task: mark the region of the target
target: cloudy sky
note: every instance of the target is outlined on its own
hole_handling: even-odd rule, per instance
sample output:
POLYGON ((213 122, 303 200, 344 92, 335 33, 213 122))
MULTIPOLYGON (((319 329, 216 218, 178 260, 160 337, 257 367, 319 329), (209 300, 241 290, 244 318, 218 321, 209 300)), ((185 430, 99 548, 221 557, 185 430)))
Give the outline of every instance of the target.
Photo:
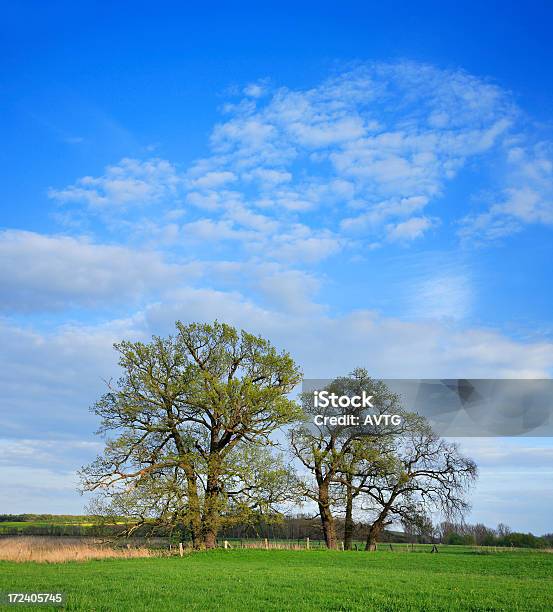
MULTIPOLYGON (((81 512, 85 501, 76 492, 75 471, 102 448, 89 407, 117 371, 112 342, 169 333, 175 321, 223 320, 263 335, 293 354, 309 378, 329 378, 362 364, 376 377, 550 377, 553 373, 552 265, 553 247, 553 102, 552 45, 549 35, 553 12, 540 3, 494 5, 457 11, 432 2, 387 4, 387 9, 366 3, 303 3, 303 9, 281 2, 223 8, 217 4, 196 9, 161 1, 154 6, 95 3, 22 3, 4 8, 1 57, 2 213, 0 228, 0 473, 2 512, 81 512)), ((549 439, 474 439, 461 442, 482 468, 470 519, 540 533, 553 531, 553 442, 549 439)))

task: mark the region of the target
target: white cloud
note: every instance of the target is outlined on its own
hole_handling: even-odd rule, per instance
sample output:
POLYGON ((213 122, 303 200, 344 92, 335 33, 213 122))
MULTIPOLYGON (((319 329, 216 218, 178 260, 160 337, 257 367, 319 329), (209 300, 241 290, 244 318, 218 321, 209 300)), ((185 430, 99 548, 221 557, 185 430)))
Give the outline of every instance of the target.
POLYGON ((209 189, 204 191, 190 191, 186 196, 187 203, 204 210, 216 212, 218 210, 223 212, 227 206, 234 205, 242 203, 243 196, 239 192, 228 190, 219 190, 209 189))
POLYGON ((106 167, 105 174, 99 177, 86 176, 78 180, 75 184, 59 190, 50 188, 49 197, 61 203, 68 203, 87 204, 91 209, 124 208, 156 203, 175 196, 182 180, 178 175, 174 166, 168 161, 155 158, 145 161, 128 158, 124 158, 117 164, 106 167))
POLYGON ((70 461, 83 455, 92 456, 102 450, 103 445, 100 440, 86 440, 75 438, 62 437, 57 439, 17 438, 7 439, 0 438, 0 467, 21 467, 25 465, 32 465, 53 466, 64 469, 70 461))
POLYGON ((475 460, 479 468, 479 478, 475 489, 471 497, 474 510, 469 518, 470 522, 480 522, 493 527, 502 522, 508 525, 514 530, 526 532, 530 530, 537 535, 551 532, 550 515, 543 509, 548 509, 553 502, 553 456, 550 438, 463 438, 459 440, 464 453, 475 460))
POLYGON ((204 241, 217 242, 227 240, 233 240, 242 241, 254 236, 253 232, 249 232, 235 228, 233 222, 229 220, 222 220, 214 221, 208 218, 205 218, 182 225, 183 237, 196 241, 204 241))
POLYGON ((78 478, 75 471, 58 471, 39 466, 33 467, 12 466, 8 468, 0 468, 0 479, 2 483, 3 495, 3 512, 15 514, 25 513, 80 514, 84 512, 84 501, 76 493, 78 478))
MULTIPOLYGON (((229 210, 224 218, 216 221, 204 218, 182 225, 182 234, 190 240, 202 242, 212 242, 235 241, 246 256, 254 255, 259 259, 286 262, 291 265, 312 264, 323 260, 335 254, 342 248, 343 242, 339 237, 326 230, 316 231, 303 224, 295 224, 290 227, 282 226, 269 217, 254 213, 240 206, 229 210)), ((233 254, 237 255, 238 249, 233 254)))
POLYGON ((322 314, 302 316, 260 307, 237 292, 184 289, 172 296, 171 303, 154 305, 146 310, 145 316, 150 328, 169 334, 175 319, 196 320, 210 320, 216 317, 268 337, 276 344, 290 351, 304 368, 307 378, 325 378, 348 372, 356 366, 363 365, 376 377, 389 378, 478 378, 511 377, 529 378, 549 377, 553 372, 553 344, 549 342, 518 342, 493 330, 482 328, 468 328, 445 321, 405 321, 364 310, 355 311, 343 316, 333 317, 322 314))
POLYGON ((514 146, 508 149, 506 155, 507 172, 506 181, 507 185, 491 204, 485 212, 465 216, 461 223, 460 237, 466 241, 494 241, 520 231, 525 224, 541 224, 553 227, 553 144, 540 143, 530 150, 521 146, 514 146))
POLYGON ((396 225, 391 224, 386 227, 388 240, 393 241, 409 241, 421 237, 427 230, 433 226, 432 220, 426 217, 413 217, 405 221, 395 224, 396 225))
POLYGON ((362 233, 368 230, 378 228, 383 222, 391 217, 407 217, 424 208, 429 200, 426 196, 414 196, 406 198, 391 199, 380 202, 374 205, 366 212, 357 216, 344 218, 341 222, 341 227, 344 231, 354 233, 362 233))
MULTIPOLYGON (((210 240, 242 240, 242 253, 259 250, 259 232, 293 234, 297 225, 309 225, 314 231, 314 217, 318 231, 354 233, 368 244, 381 243, 383 235, 398 243, 420 237, 440 219, 439 205, 434 207, 432 220, 424 212, 428 204, 434 204, 466 164, 497 165, 498 157, 508 150, 510 182, 486 212, 465 218, 461 234, 466 238, 484 234, 491 238, 511 233, 528 223, 553 224, 550 193, 552 158, 544 144, 527 151, 514 136, 520 115, 509 94, 495 85, 459 70, 445 70, 412 62, 362 64, 337 74, 309 89, 270 88, 266 82, 251 83, 244 88, 242 101, 224 106, 225 118, 213 128, 210 140, 212 154, 195 162, 181 175, 171 163, 158 159, 143 161, 126 159, 110 167, 99 177, 85 177, 65 188, 49 192, 59 202, 88 204, 93 210, 119 209, 119 214, 127 214, 127 225, 147 226, 143 218, 132 218, 137 204, 156 204, 155 220, 186 202, 189 223, 197 223, 203 232, 207 222, 197 217, 199 210, 209 214, 210 227, 219 227, 221 231, 210 233, 210 240), (258 209, 263 209, 264 227, 253 227, 246 219, 254 220, 258 209), (242 211, 243 228, 235 211, 242 211)), ((307 254, 325 250, 314 238, 307 248, 285 247, 288 259, 296 252, 304 263, 321 259, 307 254)), ((176 241, 182 237, 175 225, 164 231, 151 230, 152 239, 176 241)), ((265 259, 275 259, 278 250, 270 248, 263 250, 265 259)), ((332 253, 352 243, 344 240, 334 243, 332 253)), ((184 241, 193 234, 184 231, 184 241)))
MULTIPOLYGON (((440 70, 431 66, 404 62, 397 64, 371 64, 338 74, 315 87, 305 90, 275 89, 262 100, 252 101, 256 88, 248 89, 249 99, 226 107, 228 119, 215 127, 211 139, 214 154, 194 166, 194 175, 227 174, 240 177, 233 184, 234 192, 240 192, 243 207, 269 209, 286 233, 292 232, 295 224, 308 224, 306 213, 325 213, 326 225, 322 228, 333 232, 336 226, 369 238, 387 231, 391 240, 408 240, 421 236, 434 222, 420 214, 427 204, 441 194, 446 183, 452 180, 468 159, 492 150, 516 120, 516 110, 508 95, 499 88, 460 71, 440 70)), ((225 208, 234 205, 227 195, 207 188, 188 195, 189 201, 225 216, 225 208)))
POLYGON ((258 82, 248 84, 243 90, 244 95, 253 98, 259 98, 266 94, 267 90, 267 81, 263 80, 258 82))
POLYGON ((227 218, 245 227, 262 233, 263 234, 270 235, 276 232, 279 226, 279 224, 274 218, 257 213, 254 212, 243 206, 239 205, 228 209, 226 214, 227 218))
POLYGON ((312 230, 307 226, 300 224, 296 224, 286 233, 277 234, 269 247, 268 252, 273 258, 290 262, 303 262, 314 263, 323 260, 336 253, 340 250, 342 245, 340 239, 328 230, 312 230))
POLYGON ((480 466, 484 468, 501 468, 506 471, 515 471, 519 469, 535 469, 536 471, 545 469, 553 471, 553 450, 547 438, 520 438, 516 439, 506 438, 491 439, 487 438, 462 438, 462 443, 467 452, 474 456, 480 466))
MULTIPOLYGON (((275 128, 270 124, 254 118, 243 117, 218 125, 214 128, 211 141, 216 152, 228 152, 238 143, 242 150, 243 156, 255 152, 269 142, 275 133, 275 128)), ((272 154, 277 152, 266 151, 266 157, 273 158, 272 154)))
POLYGON ((268 266, 264 265, 257 268, 254 272, 257 278, 254 288, 260 291, 265 300, 274 309, 298 315, 313 314, 321 311, 322 307, 314 303, 312 299, 319 289, 321 284, 317 278, 302 271, 281 269, 277 266, 268 266))
POLYGON ((17 310, 30 312, 79 306, 104 306, 136 300, 164 288, 167 284, 180 283, 200 273, 199 264, 178 265, 166 263, 158 253, 146 251, 138 251, 119 246, 96 244, 83 239, 66 236, 52 236, 17 230, 0 231, 0 283, 2 287, 2 299, 0 308, 5 311, 17 310))
POLYGON ((286 183, 292 180, 292 174, 289 172, 276 169, 257 168, 243 174, 243 178, 247 181, 252 180, 258 180, 264 188, 271 188, 282 183, 286 183))
POLYGON ((190 182, 190 188, 204 188, 211 189, 220 187, 236 180, 236 175, 232 172, 225 171, 221 172, 208 172, 202 176, 191 181, 190 182))
POLYGON ((474 292, 471 282, 466 274, 445 272, 408 283, 407 312, 409 317, 438 320, 444 319, 463 320, 470 314, 474 299, 474 292))
POLYGON ((87 409, 105 389, 105 381, 117 374, 116 355, 112 348, 113 343, 124 338, 144 339, 143 322, 138 314, 135 318, 116 320, 97 325, 67 324, 46 332, 19 325, 6 320, 0 320, 0 386, 2 390, 2 410, 0 414, 0 428, 5 436, 28 437, 30 432, 44 436, 57 438, 69 433, 82 433, 84 425, 89 432, 96 429, 95 419, 90 415, 87 409))
POLYGON ((299 144, 311 148, 320 148, 355 140, 365 134, 365 127, 361 118, 353 116, 341 118, 334 121, 328 121, 309 123, 300 122, 289 125, 288 128, 299 144))

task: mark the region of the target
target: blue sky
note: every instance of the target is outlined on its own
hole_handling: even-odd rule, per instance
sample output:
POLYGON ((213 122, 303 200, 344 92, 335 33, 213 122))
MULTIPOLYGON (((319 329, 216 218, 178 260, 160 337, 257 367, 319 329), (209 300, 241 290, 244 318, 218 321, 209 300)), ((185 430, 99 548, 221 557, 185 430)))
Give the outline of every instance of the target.
MULTIPOLYGON (((552 282, 553 175, 551 7, 546 2, 466 4, 461 8, 434 3, 352 3, 252 4, 184 6, 180 3, 26 3, 4 7, 0 87, 2 217, 0 227, 0 355, 3 396, 0 418, 0 473, 9 496, 0 511, 79 512, 84 501, 75 493, 75 470, 99 451, 94 419, 86 410, 117 370, 111 345, 115 340, 169 333, 174 320, 222 319, 269 337, 296 357, 308 377, 327 378, 362 364, 381 377, 550 377, 553 370, 552 282)), ((469 440, 464 443, 482 467, 471 519, 539 532, 552 531, 553 450, 549 439, 469 440)))

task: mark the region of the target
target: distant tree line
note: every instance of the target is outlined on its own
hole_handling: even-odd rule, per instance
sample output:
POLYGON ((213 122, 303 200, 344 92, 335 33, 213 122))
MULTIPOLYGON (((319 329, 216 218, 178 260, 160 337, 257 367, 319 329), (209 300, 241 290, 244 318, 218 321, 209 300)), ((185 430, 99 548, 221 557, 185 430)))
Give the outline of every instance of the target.
POLYGON ((79 523, 88 518, 80 515, 60 515, 44 514, 27 513, 23 514, 0 514, 0 522, 41 522, 45 521, 54 522, 61 522, 65 523, 72 522, 79 523))
POLYGON ((21 522, 17 525, 11 524, 3 527, 0 522, 0 535, 5 536, 9 536, 24 535, 28 536, 75 537, 89 537, 116 538, 121 534, 122 529, 120 525, 109 525, 98 523, 87 525, 56 523, 44 524, 36 524, 32 522, 21 522))
POLYGON ((472 545, 489 546, 535 548, 548 548, 553 547, 553 534, 546 534, 540 537, 530 533, 513 532, 507 525, 501 523, 494 529, 480 523, 472 524, 443 522, 436 529, 436 536, 442 543, 454 545, 472 545))

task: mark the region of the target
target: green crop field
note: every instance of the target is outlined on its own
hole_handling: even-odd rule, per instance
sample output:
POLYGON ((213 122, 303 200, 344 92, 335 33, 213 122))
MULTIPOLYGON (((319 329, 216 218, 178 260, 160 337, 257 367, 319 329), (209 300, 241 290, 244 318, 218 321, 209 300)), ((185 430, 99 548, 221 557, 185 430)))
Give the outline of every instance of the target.
POLYGON ((502 552, 483 554, 472 551, 450 550, 437 554, 381 551, 376 553, 328 551, 242 550, 219 550, 180 557, 109 560, 50 564, 0 562, 0 591, 62 591, 68 594, 66 609, 79 610, 297 610, 553 610, 553 555, 545 552, 502 552))
MULTIPOLYGON (((60 535, 67 531, 73 533, 77 529, 86 532, 91 529, 99 529, 100 527, 96 517, 80 516, 58 516, 53 515, 42 519, 30 519, 14 521, 12 520, 0 522, 0 535, 23 534, 42 532, 41 535, 52 532, 56 532, 60 535)), ((125 523, 121 520, 114 523, 115 525, 125 523)))
POLYGON ((6 521, 0 523, 0 534, 15 529, 21 532, 27 531, 31 529, 39 527, 50 528, 68 526, 90 526, 94 524, 93 522, 81 520, 82 521, 56 521, 56 522, 49 520, 35 520, 31 521, 22 522, 18 521, 6 521))

